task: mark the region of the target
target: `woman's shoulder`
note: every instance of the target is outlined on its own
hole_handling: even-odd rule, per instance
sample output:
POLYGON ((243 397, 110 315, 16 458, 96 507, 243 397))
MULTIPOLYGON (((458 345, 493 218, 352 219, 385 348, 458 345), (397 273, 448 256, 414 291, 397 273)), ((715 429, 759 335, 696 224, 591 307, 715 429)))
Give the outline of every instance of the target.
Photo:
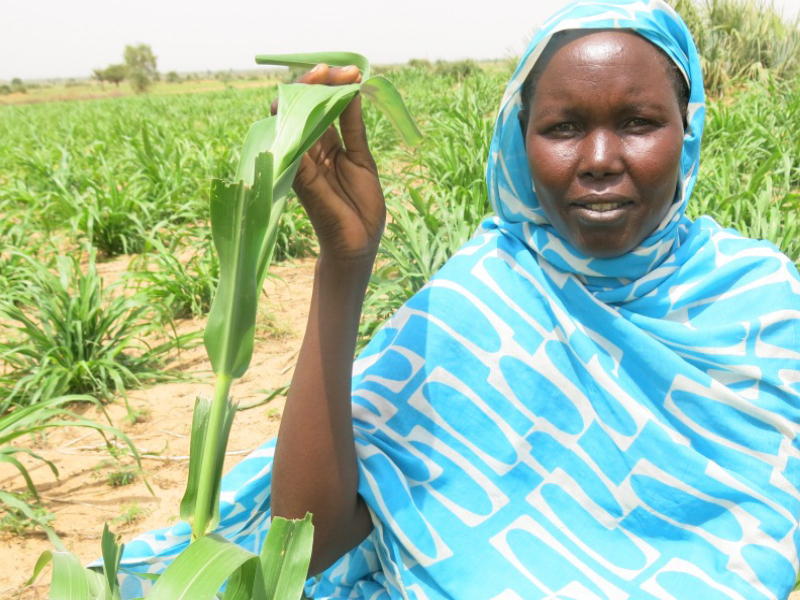
MULTIPOLYGON (((705 215, 700 217, 689 225, 684 241, 691 253, 695 256, 702 246, 707 246, 707 252, 714 252, 716 263, 737 262, 746 265, 753 262, 772 261, 794 266, 792 260, 785 254, 771 241, 746 237, 733 227, 723 227, 713 217, 705 215)), ((797 269, 793 268, 796 277, 797 269)))
MULTIPOLYGON (((765 293, 778 294, 781 298, 780 303, 800 310, 800 275, 794 262, 773 243, 767 240, 748 238, 733 228, 725 228, 709 216, 702 216, 689 225, 682 245, 678 252, 681 256, 682 270, 686 273, 704 273, 705 278, 714 281, 721 292, 746 286, 749 290, 757 288, 765 293)), ((777 301, 778 297, 770 300, 777 301)))

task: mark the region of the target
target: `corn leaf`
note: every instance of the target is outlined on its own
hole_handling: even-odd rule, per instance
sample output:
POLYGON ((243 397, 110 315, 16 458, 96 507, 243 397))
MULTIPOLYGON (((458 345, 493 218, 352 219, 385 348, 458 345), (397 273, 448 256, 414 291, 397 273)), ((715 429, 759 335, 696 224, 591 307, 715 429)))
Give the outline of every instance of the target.
POLYGON ((211 399, 199 396, 196 399, 192 416, 192 421, 190 441, 190 455, 187 485, 185 492, 181 501, 179 513, 182 520, 193 524, 200 473, 200 458, 203 454, 203 447, 206 435, 211 405, 211 399))
POLYGON ((359 84, 333 86, 311 85, 298 83, 279 86, 279 98, 275 141, 271 149, 276 158, 276 175, 278 176, 305 153, 337 118, 359 90, 359 84))
MULTIPOLYGON (((180 515, 181 519, 190 523, 194 529, 198 495, 201 481, 201 465, 205 444, 210 441, 209 423, 212 404, 210 399, 202 397, 197 397, 194 408, 191 434, 189 472, 186 490, 180 504, 180 515)), ((236 411, 234 406, 229 401, 225 401, 225 411, 222 428, 213 434, 218 438, 218 446, 222 450, 215 453, 213 466, 209 472, 213 478, 210 484, 213 503, 210 509, 207 528, 213 530, 219 524, 219 492, 221 484, 221 477, 228 438, 236 411)), ((196 537, 200 537, 206 530, 194 532, 196 537)))
POLYGON ((270 117, 256 122, 251 125, 246 136, 236 173, 234 181, 244 181, 245 185, 252 187, 255 180, 255 170, 256 160, 259 155, 269 150, 274 139, 275 135, 276 118, 270 117))
POLYGON ((59 552, 45 551, 40 556, 34 568, 34 572, 27 585, 34 583, 43 569, 52 562, 53 566, 53 572, 49 595, 50 600, 113 600, 104 596, 104 581, 102 575, 83 567, 79 559, 73 554, 66 552, 59 552))
POLYGON ((117 575, 124 547, 124 544, 118 543, 116 536, 110 532, 106 523, 102 534, 101 545, 103 559, 104 585, 105 598, 108 600, 121 600, 121 595, 117 579, 117 575))
POLYGON ((226 589, 224 595, 224 600, 266 600, 267 596, 266 592, 261 568, 258 560, 253 560, 245 563, 231 575, 226 585, 226 589))
POLYGON ((279 517, 273 517, 260 557, 268 600, 294 600, 300 598, 307 577, 310 562, 314 529, 311 514, 307 513, 303 520, 289 520, 279 517))
MULTIPOLYGON (((159 578, 147 597, 147 600, 212 600, 225 581, 248 562, 258 563, 258 557, 250 552, 216 534, 209 534, 193 543, 180 553, 159 578)), ((249 568, 248 573, 257 573, 257 569, 249 568)))
POLYGON ((381 110, 408 144, 412 146, 421 142, 422 136, 398 91, 392 83, 383 76, 377 75, 370 78, 361 84, 361 92, 381 110))
POLYGON ((272 154, 263 152, 256 160, 254 184, 252 189, 241 182, 233 184, 215 180, 212 190, 211 205, 212 237, 220 260, 220 279, 210 311, 204 337, 205 344, 214 373, 238 378, 247 370, 252 356, 258 295, 258 260, 265 240, 272 206, 272 154))

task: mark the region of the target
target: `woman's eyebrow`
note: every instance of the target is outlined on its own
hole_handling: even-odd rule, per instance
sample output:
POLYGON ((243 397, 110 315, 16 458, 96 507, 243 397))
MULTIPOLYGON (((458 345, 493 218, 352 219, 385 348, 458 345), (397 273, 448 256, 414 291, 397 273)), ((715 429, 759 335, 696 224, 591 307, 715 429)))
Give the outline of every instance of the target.
POLYGON ((620 107, 620 112, 632 112, 645 111, 643 112, 652 111, 657 112, 669 110, 668 103, 657 102, 637 101, 625 104, 620 107))
MULTIPOLYGON (((586 107, 570 104, 553 104, 545 107, 533 109, 531 116, 535 119, 543 119, 555 117, 564 118, 583 115, 586 111, 586 107)), ((664 103, 656 101, 632 101, 620 105, 613 108, 614 113, 651 112, 665 112, 669 110, 668 103, 664 103)))
POLYGON ((567 117, 580 112, 575 110, 571 107, 562 105, 558 105, 540 109, 539 108, 532 110, 532 115, 534 118, 563 117, 567 117))

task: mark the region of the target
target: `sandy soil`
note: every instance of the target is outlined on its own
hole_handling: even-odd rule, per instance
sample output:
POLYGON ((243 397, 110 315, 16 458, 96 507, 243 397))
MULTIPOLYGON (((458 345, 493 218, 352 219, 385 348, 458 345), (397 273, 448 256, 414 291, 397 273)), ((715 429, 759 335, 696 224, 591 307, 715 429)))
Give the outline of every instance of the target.
MULTIPOLYGON (((125 540, 147 530, 175 523, 187 476, 191 412, 196 394, 210 395, 213 390, 213 381, 204 350, 202 346, 182 353, 177 359, 178 368, 198 379, 192 382, 163 384, 129 392, 128 398, 132 408, 141 412, 141 423, 127 423, 124 403, 119 400, 108 407, 113 422, 128 434, 141 454, 152 453, 142 459, 147 479, 155 495, 150 494, 140 477, 128 485, 112 487, 108 479, 128 470, 133 460, 123 455, 116 464, 110 458, 99 435, 81 428, 60 428, 47 437, 32 444, 36 451, 56 464, 61 474, 57 480, 44 465, 32 463, 31 472, 46 506, 56 517, 52 524, 68 548, 86 562, 98 557, 104 520, 125 540)), ((233 388, 233 396, 242 406, 264 399, 268 392, 289 382, 300 346, 310 300, 314 259, 273 266, 272 271, 278 278, 267 280, 260 310, 255 351, 250 370, 233 388)), ((24 586, 39 555, 52 547, 45 535, 34 534, 21 537, 2 532, 0 539, 0 599, 38 599, 47 597, 49 574, 45 574, 41 583, 29 588, 24 586)), ((226 471, 266 440, 276 435, 284 398, 278 398, 266 405, 236 414, 225 465, 226 471)), ((0 465, 0 490, 24 491, 24 483, 8 465, 0 465)), ((127 268, 124 259, 97 265, 109 284, 127 268)), ((182 329, 203 328, 203 321, 182 323, 182 329)), ((102 415, 83 408, 85 415, 101 421, 102 415)))

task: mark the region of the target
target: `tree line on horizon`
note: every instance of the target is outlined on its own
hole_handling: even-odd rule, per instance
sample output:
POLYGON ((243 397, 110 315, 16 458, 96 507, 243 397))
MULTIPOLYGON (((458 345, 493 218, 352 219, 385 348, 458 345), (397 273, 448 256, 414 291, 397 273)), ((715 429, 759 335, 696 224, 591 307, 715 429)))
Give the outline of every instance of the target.
POLYGON ((157 58, 148 44, 139 44, 137 45, 126 45, 123 55, 123 63, 112 64, 104 68, 97 68, 93 70, 92 77, 100 82, 101 86, 106 82, 113 83, 118 87, 122 81, 127 80, 136 93, 145 93, 155 82, 161 80, 157 68, 157 58))

